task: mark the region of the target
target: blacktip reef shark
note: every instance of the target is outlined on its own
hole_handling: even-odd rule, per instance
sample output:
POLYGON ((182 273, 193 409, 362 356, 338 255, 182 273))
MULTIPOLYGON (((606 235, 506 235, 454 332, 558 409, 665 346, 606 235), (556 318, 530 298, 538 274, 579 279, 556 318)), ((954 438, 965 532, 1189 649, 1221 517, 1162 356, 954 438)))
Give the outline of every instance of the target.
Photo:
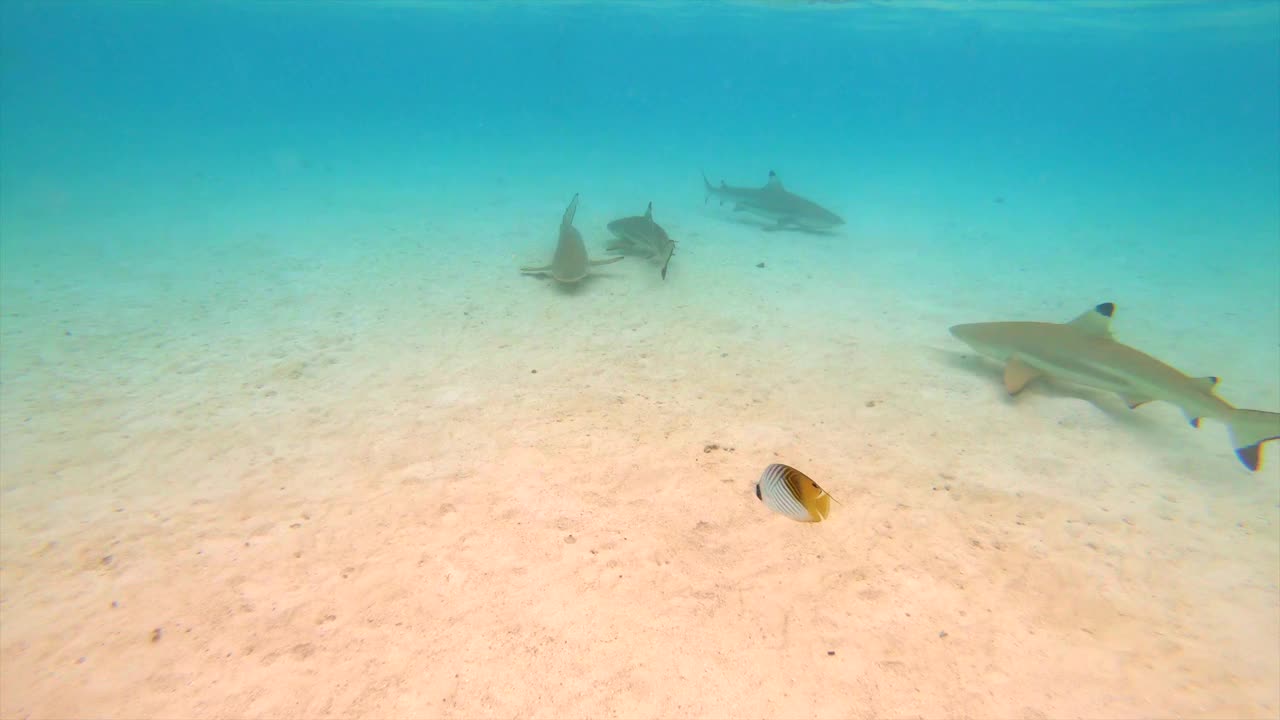
POLYGON ((727 200, 735 203, 734 210, 747 212, 774 221, 773 225, 764 227, 768 230, 781 230, 791 228, 810 231, 827 231, 844 224, 844 220, 834 213, 807 199, 786 190, 775 172, 770 170, 768 182, 762 187, 754 188, 729 186, 722 180, 719 187, 713 186, 703 172, 706 195, 704 201, 714 195, 719 196, 722 206, 727 200))
POLYGON ((1032 322, 991 322, 951 326, 950 333, 986 357, 1005 362, 1003 381, 1010 395, 1015 395, 1034 379, 1043 376, 1119 394, 1131 409, 1152 401, 1165 401, 1180 407, 1194 428, 1199 428, 1201 418, 1211 418, 1226 423, 1238 459, 1253 472, 1260 468, 1262 443, 1280 438, 1280 413, 1235 408, 1213 393, 1218 377, 1192 378, 1152 357, 1114 340, 1109 327, 1116 305, 1103 302, 1066 323, 1032 322))
POLYGON ((629 216, 612 221, 606 226, 616 238, 607 245, 607 251, 639 255, 649 258, 661 258, 663 262, 661 269, 661 277, 665 280, 669 263, 675 248, 675 242, 652 218, 652 202, 650 202, 643 216, 629 216))
POLYGON ((621 256, 593 261, 589 259, 581 233, 572 225, 579 200, 579 195, 575 194, 563 214, 559 230, 558 243, 550 265, 538 267, 522 267, 520 272, 532 274, 548 274, 557 281, 563 283, 576 283, 588 275, 590 267, 608 264, 623 260, 626 256, 621 256))

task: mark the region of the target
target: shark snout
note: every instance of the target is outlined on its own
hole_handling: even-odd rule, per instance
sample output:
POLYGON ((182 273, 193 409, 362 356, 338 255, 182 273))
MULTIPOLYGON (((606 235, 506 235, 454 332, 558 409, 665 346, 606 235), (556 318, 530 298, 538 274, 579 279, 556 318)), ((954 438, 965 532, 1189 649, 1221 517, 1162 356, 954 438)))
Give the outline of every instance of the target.
POLYGON ((961 324, 950 327, 949 332, 958 339, 980 354, 992 357, 1001 357, 1002 353, 991 344, 982 331, 983 324, 961 324))

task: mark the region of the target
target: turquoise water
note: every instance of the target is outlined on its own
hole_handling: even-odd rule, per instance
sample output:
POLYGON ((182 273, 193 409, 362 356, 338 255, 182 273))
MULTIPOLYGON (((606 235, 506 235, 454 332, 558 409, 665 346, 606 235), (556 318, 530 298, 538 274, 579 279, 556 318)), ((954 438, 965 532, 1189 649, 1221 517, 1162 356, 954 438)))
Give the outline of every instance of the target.
POLYGON ((1008 403, 996 368, 971 361, 946 328, 986 320, 1065 321, 1101 301, 1117 302, 1116 336, 1192 375, 1221 375, 1221 395, 1239 406, 1280 411, 1280 2, 1207 2, 122 3, 0 2, 0 473, 4 626, 4 716, 235 714, 896 716, 1276 716, 1279 686, 1280 447, 1267 446, 1259 474, 1241 469, 1218 423, 1193 432, 1168 404, 1131 412, 1114 398, 1049 389, 1008 403), (551 258, 560 214, 576 192, 588 253, 605 258, 606 222, 646 208, 679 242, 668 279, 642 259, 606 266, 574 292, 518 272, 551 258), (794 577, 788 549, 824 542, 764 514, 749 489, 768 462, 794 462, 840 499, 829 525, 845 549, 794 577), (886 608, 923 603, 914 617, 946 615, 956 566, 991 583, 987 605, 1011 620, 968 648, 951 615, 954 665, 901 638, 886 608), (839 213, 847 224, 825 234, 762 230, 703 194, 703 180, 761 187, 772 169, 795 192, 839 213), (421 686, 411 666, 427 655, 475 671, 468 692, 316 690, 278 663, 255 686, 250 663, 306 645, 335 672, 421 686), (191 647, 148 661, 86 617, 132 592, 132 625, 195 628, 208 664, 161 672, 191 647), (713 655, 702 696, 685 686, 697 663, 624 681, 593 668, 664 665, 658 641, 627 645, 627 620, 664 606, 672 636, 694 637, 713 655), (611 559, 639 584, 614 598, 583 579, 620 527, 652 544, 611 559), (825 663, 829 657, 881 659, 814 671, 791 705, 767 676, 770 663, 825 663), (360 596, 396 589, 369 616, 391 626, 417 618, 416 636, 364 642, 360 596), (540 652, 584 688, 554 685, 517 660, 540 631, 567 643, 540 652), (291 613, 339 618, 333 631, 255 616, 276 601, 291 613), (356 591, 318 578, 367 562, 384 572, 356 591), (620 646, 583 628, 576 600, 546 601, 552 585, 591 607, 620 646), (839 655, 806 655, 797 626, 844 639, 839 655), (720 610, 724 598, 785 585, 798 595, 720 610), (436 600, 419 596, 445 576, 487 579, 436 600), (976 561, 993 533, 1022 560, 976 561), (203 572, 239 589, 202 604, 203 572), (931 505, 952 482, 970 498, 964 507, 931 505), (480 616, 525 617, 516 629, 468 624, 480 616), (235 676, 236 692, 182 679, 235 676), (258 607, 224 628, 219 607, 258 607), (140 679, 169 700, 130 700, 140 679), (870 527, 893 550, 861 553, 870 527), (826 613, 856 607, 880 629, 826 613), (889 567, 917 567, 915 582, 891 580, 889 567), (197 572, 182 560, 196 547, 209 565, 197 572), (1106 597, 1108 621, 1080 619, 1106 597), (1088 670, 1128 660, 1147 671, 1088 670), (1147 625, 1173 638, 1136 640, 1147 625), (704 522, 727 538, 705 545, 704 522), (1008 634, 1023 621, 1040 639, 1008 634))

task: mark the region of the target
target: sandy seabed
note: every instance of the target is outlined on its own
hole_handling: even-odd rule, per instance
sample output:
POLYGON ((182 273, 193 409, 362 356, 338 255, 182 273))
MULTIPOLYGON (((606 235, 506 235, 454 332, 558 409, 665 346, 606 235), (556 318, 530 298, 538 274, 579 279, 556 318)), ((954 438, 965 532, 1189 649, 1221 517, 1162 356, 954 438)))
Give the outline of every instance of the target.
MULTIPOLYGON (((1130 411, 1115 397, 1044 385, 1007 400, 996 367, 979 360, 945 332, 952 323, 1000 319, 1066 320, 1096 302, 1118 300, 1117 336, 1193 374, 1221 373, 1226 399, 1277 410, 1273 328, 1250 338, 1228 359, 1220 313, 1201 304, 1196 314, 1109 296, 1028 277, 950 285, 912 243, 779 236, 698 214, 664 220, 682 243, 667 282, 644 260, 609 265, 573 293, 515 270, 550 253, 558 206, 521 224, 368 227, 361 241, 263 254, 255 239, 182 258, 100 262, 35 278, 8 267, 4 289, 0 549, 0 714, 7 718, 272 717, 1277 717, 1280 702, 1280 447, 1266 447, 1264 471, 1251 475, 1236 462, 1219 423, 1195 431, 1167 404, 1130 411), (752 495, 753 482, 768 462, 792 463, 822 483, 838 501, 829 522, 806 526, 769 513, 752 495)), ((601 253, 603 213, 588 209, 579 219, 593 252, 601 253)))

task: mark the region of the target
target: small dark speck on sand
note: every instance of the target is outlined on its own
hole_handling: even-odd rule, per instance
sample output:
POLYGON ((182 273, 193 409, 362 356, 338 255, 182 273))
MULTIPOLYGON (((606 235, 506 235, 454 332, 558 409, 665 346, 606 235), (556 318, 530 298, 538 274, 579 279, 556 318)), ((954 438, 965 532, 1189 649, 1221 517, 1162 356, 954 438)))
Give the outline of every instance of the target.
POLYGON ((756 266, 758 268, 764 269, 766 266, 764 262, 759 262, 756 266))
POLYGON ((835 651, 833 650, 828 650, 827 653, 828 656, 833 656, 835 655, 835 651))
POLYGON ((538 371, 535 369, 531 369, 531 374, 537 374, 538 371))
POLYGON ((948 634, 945 630, 939 632, 939 638, 945 638, 949 635, 948 634))
POLYGON ((151 635, 151 642, 154 643, 158 642, 161 638, 163 634, 162 628, 157 627, 153 631, 151 635))

